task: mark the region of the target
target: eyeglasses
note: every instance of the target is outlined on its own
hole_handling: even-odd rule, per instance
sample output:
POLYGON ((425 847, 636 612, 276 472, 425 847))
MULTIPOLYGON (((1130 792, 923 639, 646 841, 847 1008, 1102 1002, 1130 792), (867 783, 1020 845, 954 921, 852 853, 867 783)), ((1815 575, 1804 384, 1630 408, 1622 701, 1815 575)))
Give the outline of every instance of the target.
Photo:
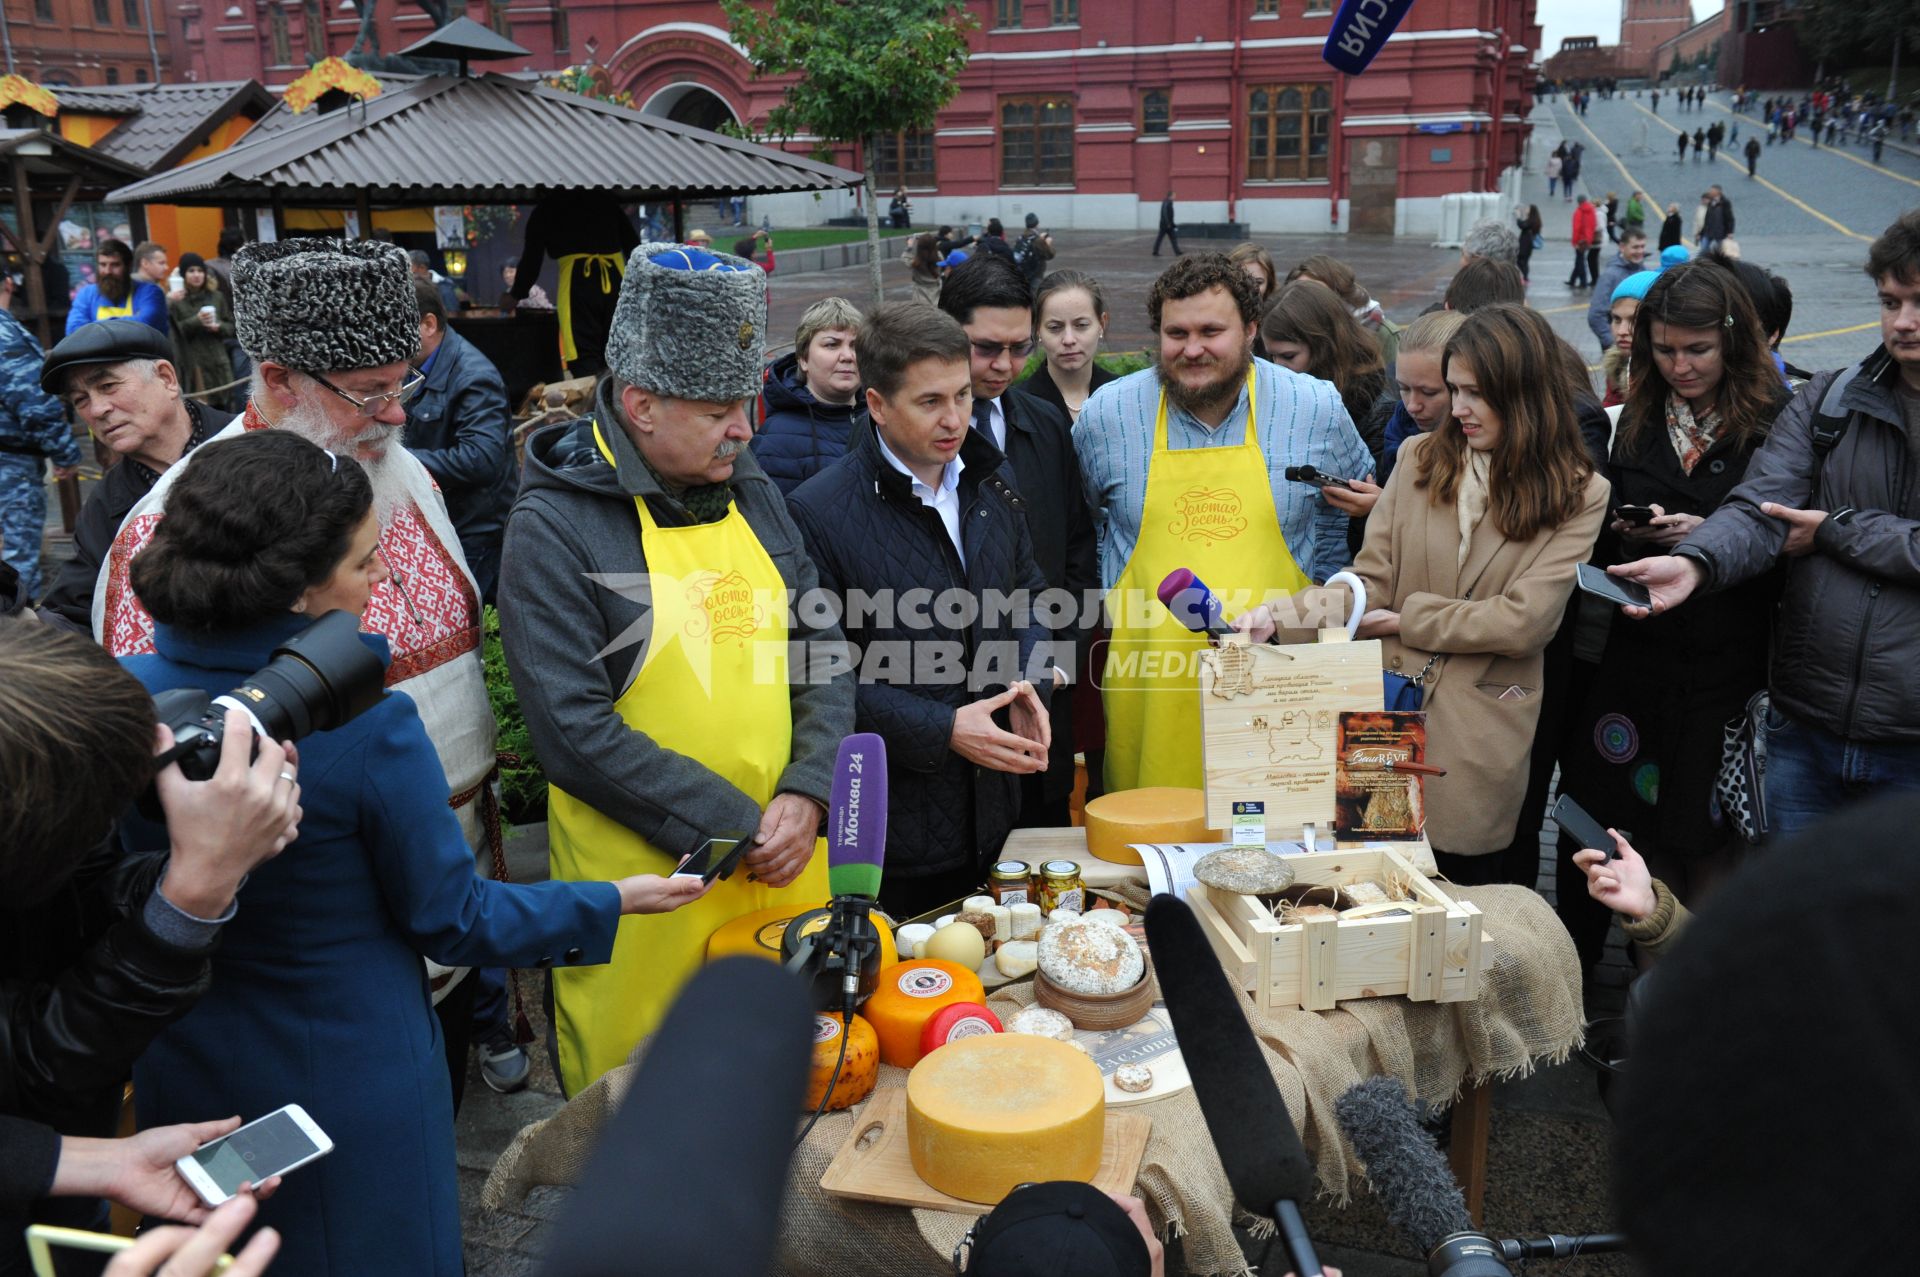
POLYGON ((1018 359, 1024 359, 1032 353, 1036 342, 1030 338, 1022 342, 1005 344, 976 341, 970 343, 975 356, 984 360, 993 360, 998 358, 1004 353, 1018 359))
POLYGON ((319 373, 307 373, 312 379, 353 405, 363 417, 373 418, 390 405, 404 405, 414 397, 424 383, 425 374, 409 365, 408 370, 410 375, 397 390, 365 397, 360 397, 344 390, 319 373))

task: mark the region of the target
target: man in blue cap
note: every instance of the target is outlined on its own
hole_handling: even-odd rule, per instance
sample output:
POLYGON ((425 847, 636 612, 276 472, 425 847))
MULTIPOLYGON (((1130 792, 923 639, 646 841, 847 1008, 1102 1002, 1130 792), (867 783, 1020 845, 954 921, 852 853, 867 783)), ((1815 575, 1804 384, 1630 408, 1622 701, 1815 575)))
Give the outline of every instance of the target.
POLYGON ((146 324, 96 320, 80 326, 49 351, 37 376, 41 390, 69 404, 94 438, 120 458, 90 494, 74 529, 74 557, 61 569, 40 605, 47 621, 91 635, 92 604, 101 565, 124 518, 173 465, 225 425, 228 417, 183 394, 168 337, 146 324))

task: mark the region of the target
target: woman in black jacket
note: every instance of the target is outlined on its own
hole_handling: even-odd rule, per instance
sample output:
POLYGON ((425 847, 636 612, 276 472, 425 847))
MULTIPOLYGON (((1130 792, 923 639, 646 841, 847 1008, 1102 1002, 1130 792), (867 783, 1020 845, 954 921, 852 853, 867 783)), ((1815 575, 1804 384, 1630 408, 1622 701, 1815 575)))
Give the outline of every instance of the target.
POLYGON ((1116 377, 1094 361, 1110 320, 1103 290, 1097 279, 1081 271, 1063 270, 1048 274, 1034 293, 1033 310, 1036 336, 1045 358, 1033 374, 1013 387, 1013 391, 1059 407, 1071 425, 1092 393, 1116 377))
MULTIPOLYGON (((1612 610, 1606 648, 1584 710, 1584 726, 1570 734, 1580 744, 1563 759, 1563 788, 1606 825, 1632 832, 1633 841, 1679 900, 1691 904, 1733 839, 1713 798, 1724 726, 1767 681, 1767 641, 1780 577, 1768 575, 1691 601, 1693 605, 1629 623, 1612 610)), ((1708 260, 1670 268, 1653 284, 1635 317, 1633 375, 1610 458, 1614 514, 1595 561, 1602 565, 1640 559, 1682 542, 1735 488, 1787 399, 1749 295, 1730 271, 1708 260), (1621 507, 1652 509, 1652 517, 1622 513, 1621 507)), ((1576 943, 1589 963, 1597 958, 1602 936, 1575 928, 1576 943)))
POLYGON ((1678 203, 1669 203, 1667 210, 1667 215, 1663 222, 1657 246, 1662 251, 1683 242, 1683 222, 1678 203))
POLYGON ((1535 248, 1536 238, 1541 235, 1543 228, 1542 218, 1536 205, 1528 204, 1516 216, 1518 236, 1518 246, 1515 264, 1520 271, 1523 279, 1530 282, 1530 260, 1535 248))

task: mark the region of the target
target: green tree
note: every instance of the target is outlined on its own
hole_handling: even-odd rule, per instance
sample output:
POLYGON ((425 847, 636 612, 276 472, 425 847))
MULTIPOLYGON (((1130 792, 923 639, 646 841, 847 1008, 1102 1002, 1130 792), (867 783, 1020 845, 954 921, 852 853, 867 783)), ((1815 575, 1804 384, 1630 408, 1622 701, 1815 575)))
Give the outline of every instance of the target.
POLYGON ((761 136, 784 139, 804 133, 821 138, 823 152, 829 143, 858 144, 863 158, 872 293, 876 305, 882 298, 874 136, 930 128, 939 110, 956 95, 958 78, 968 61, 968 36, 978 21, 952 0, 720 0, 735 39, 761 76, 797 76, 767 117, 761 136))

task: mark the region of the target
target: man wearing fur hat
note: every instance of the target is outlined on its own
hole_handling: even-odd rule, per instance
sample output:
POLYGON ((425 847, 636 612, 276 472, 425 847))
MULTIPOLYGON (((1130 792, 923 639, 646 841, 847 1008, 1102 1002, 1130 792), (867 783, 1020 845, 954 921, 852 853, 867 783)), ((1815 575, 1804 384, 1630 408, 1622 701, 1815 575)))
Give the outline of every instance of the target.
POLYGON ((812 909, 827 900, 825 855, 815 854, 838 744, 854 727, 851 675, 788 671, 789 641, 805 652, 843 643, 839 627, 804 605, 818 580, 778 491, 749 452, 748 401, 760 390, 766 309, 764 272, 742 259, 696 247, 649 243, 628 261, 605 348, 611 374, 600 384, 593 420, 553 425, 529 438, 522 491, 508 522, 499 590, 504 644, 529 730, 550 780, 550 859, 554 878, 592 879, 614 864, 666 873, 714 837, 747 840, 742 865, 700 900, 672 914, 622 921, 611 962, 583 980, 584 967, 552 971, 561 1084, 570 1095, 622 1062, 704 960, 710 934, 732 919, 766 908, 812 909))
MULTIPOLYGON (((244 246, 232 260, 237 337, 255 365, 248 406, 215 439, 271 428, 288 430, 361 463, 372 483, 382 531, 378 548, 392 576, 374 589, 362 625, 388 638, 392 657, 386 685, 409 693, 437 750, 470 846, 484 846, 480 807, 494 763, 494 724, 482 673, 479 596, 442 498, 422 464, 400 446, 405 404, 424 380, 411 365, 419 344, 418 305, 405 251, 376 241, 292 239, 244 246)), ((129 566, 162 517, 172 483, 187 466, 172 466, 130 511, 105 558, 93 602, 93 634, 115 657, 152 651, 152 620, 129 585, 129 566)), ((465 1016, 449 1017, 456 1088, 465 1076, 465 1016)), ((430 964, 437 999, 445 996, 464 975, 430 964)))

